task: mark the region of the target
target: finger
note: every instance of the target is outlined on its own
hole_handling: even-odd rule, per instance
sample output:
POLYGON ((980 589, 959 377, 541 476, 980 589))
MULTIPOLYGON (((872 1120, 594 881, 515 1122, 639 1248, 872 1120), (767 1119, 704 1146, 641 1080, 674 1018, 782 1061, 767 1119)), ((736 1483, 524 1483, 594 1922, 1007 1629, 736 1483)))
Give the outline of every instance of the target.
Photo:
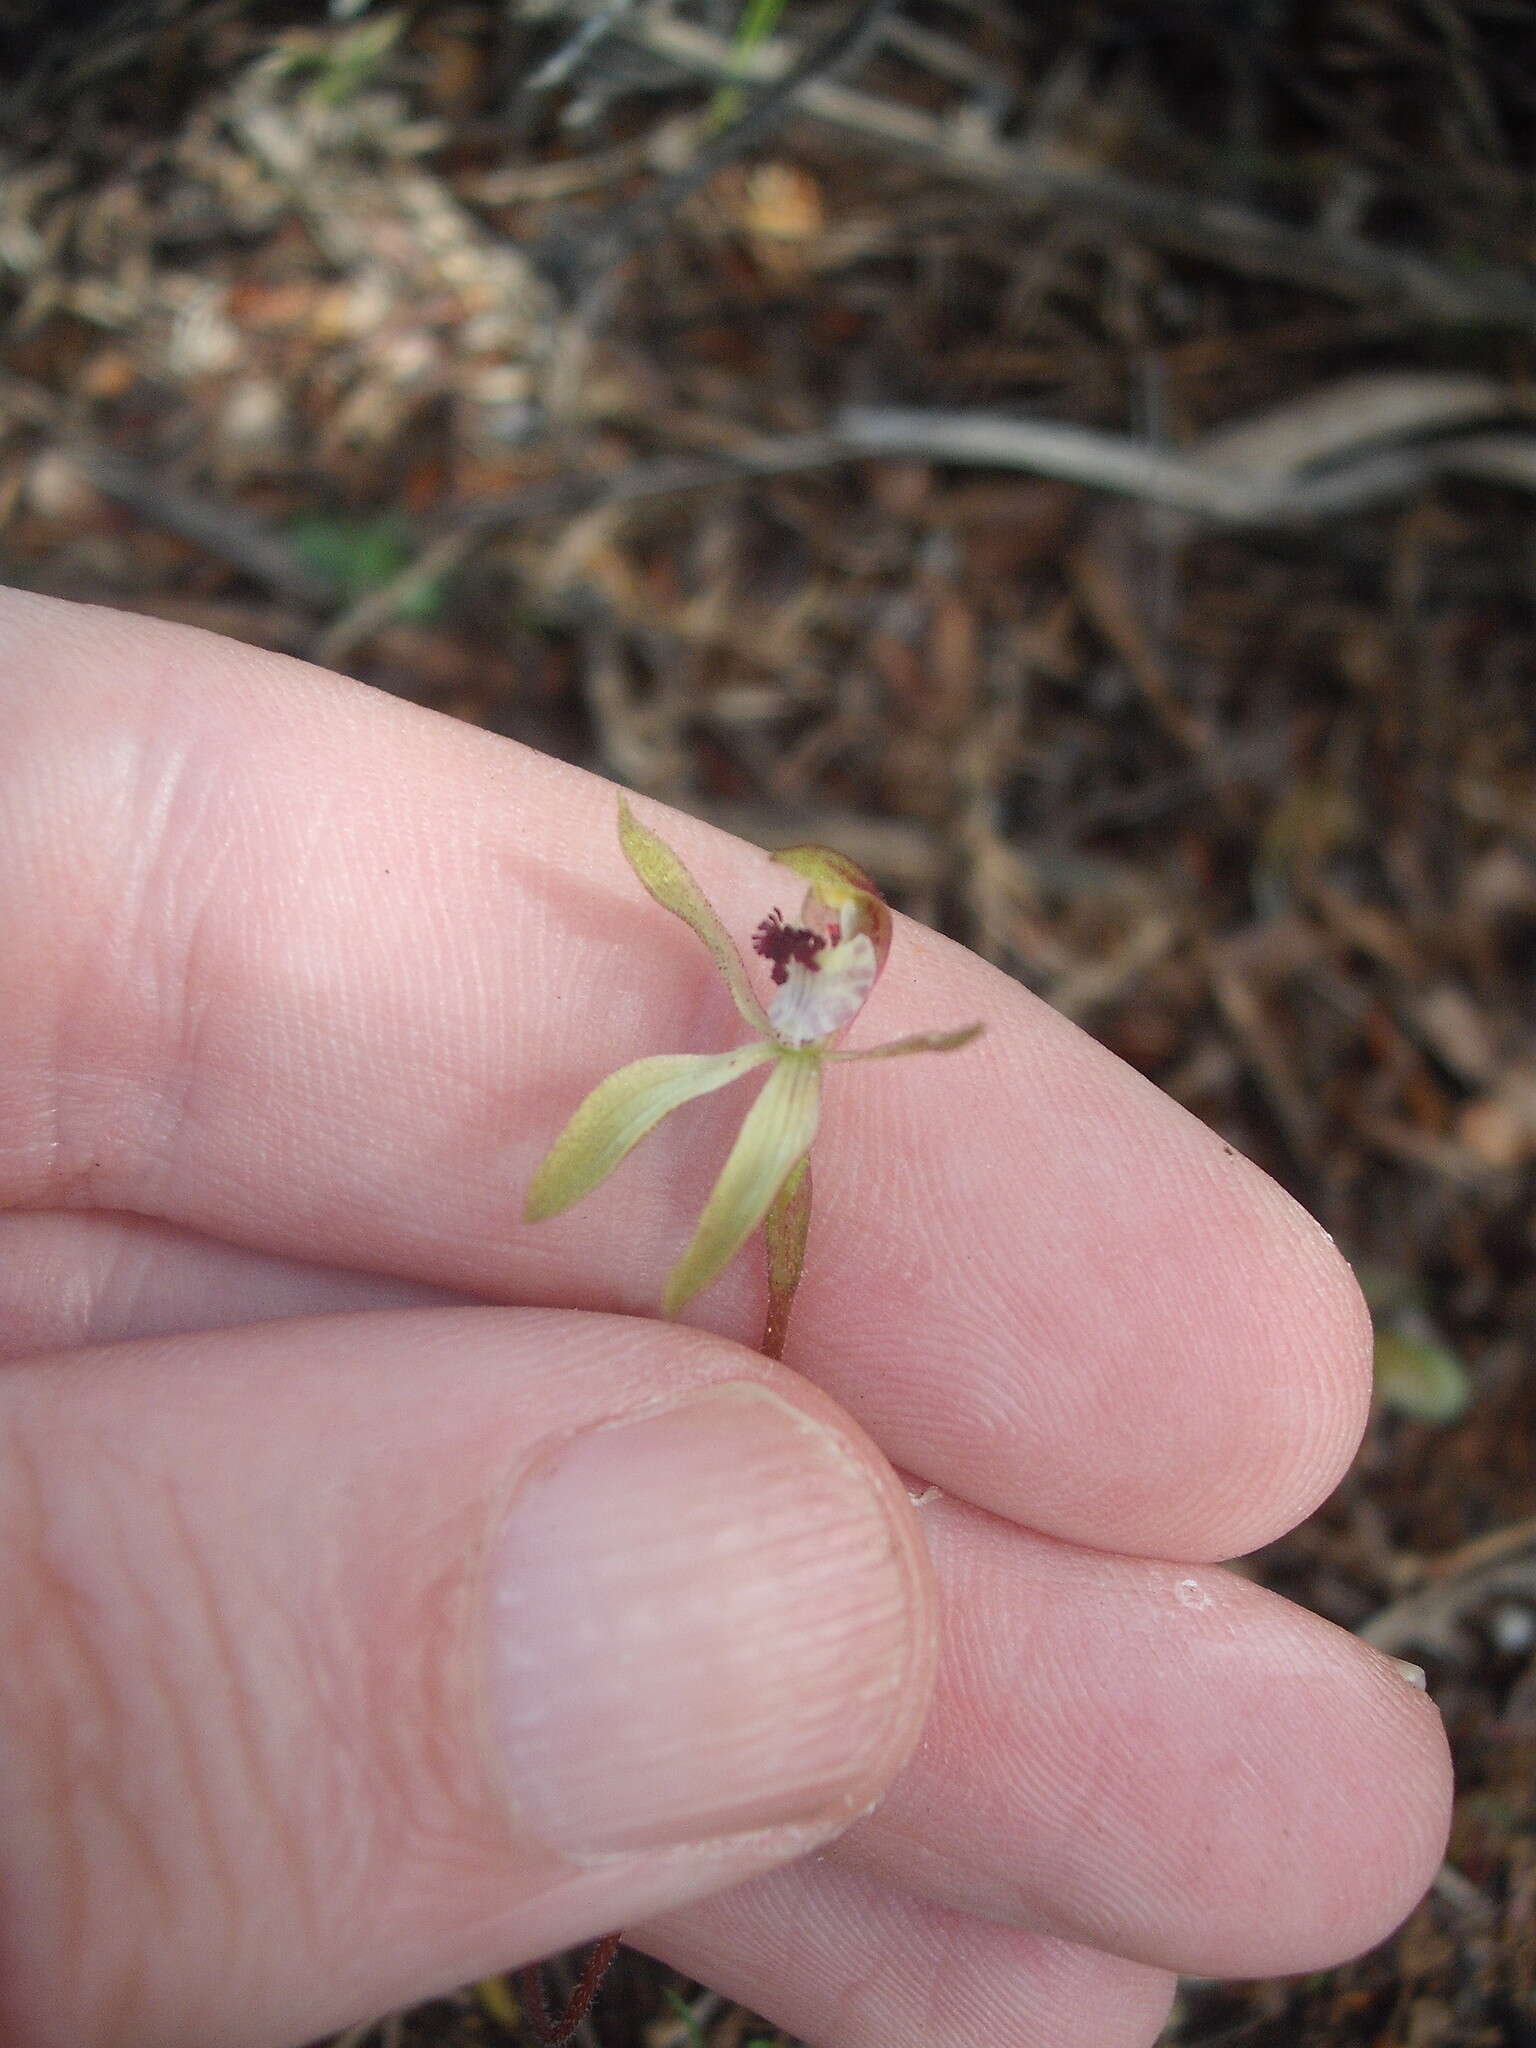
MULTIPOLYGON (((1020 1892, 1017 1843, 1034 1844, 1033 1910, 1044 1921, 1195 1968, 1211 1966, 1209 1949, 1191 1959, 1187 1923, 1193 1914, 1203 1936, 1225 1942, 1226 1968, 1259 1969, 1260 1960, 1234 1961, 1250 1938, 1245 1917, 1231 1913, 1238 1894, 1230 1884, 1218 1884, 1214 1903, 1194 1902, 1180 1925, 1116 1926, 1104 1919, 1095 1872, 1084 1871, 1067 1919, 1054 1851, 1063 1832, 1076 1861, 1078 1840, 1119 1839, 1127 1828, 1160 1850, 1184 1831, 1208 1833, 1203 1808, 1213 1782, 1203 1767, 1187 1775, 1152 1774, 1150 1811, 1140 1779, 1113 1779, 1111 1789, 1127 1794, 1084 1831, 1070 1802, 1053 1825, 1037 1803, 1010 1814, 1010 1825, 999 1829, 994 1744, 967 1740, 963 1719, 951 1742, 930 1741, 924 1765, 934 1779, 927 1794, 941 1823, 929 1840, 954 1865, 966 1865, 964 1886, 940 1895, 959 1897, 995 1913, 1016 1911, 1020 1892), (987 1822, 977 1842, 976 1815, 987 1822)), ((361 1276, 330 1275, 195 1240, 184 1242, 164 1227, 113 1217, 40 1217, 0 1216, 0 1286, 16 1294, 18 1274, 42 1281, 31 1313, 40 1332, 43 1303, 55 1297, 72 1316, 71 1275, 81 1271, 131 1277, 126 1293, 107 1301, 97 1329, 102 1338, 152 1334, 142 1318, 171 1308, 235 1323, 321 1305, 363 1305, 368 1289, 378 1289, 377 1305, 387 1305, 392 1283, 361 1276), (149 1262, 147 1282, 142 1279, 149 1248, 172 1263, 169 1279, 149 1262), (233 1281, 229 1295, 203 1291, 211 1275, 233 1281), (35 1241, 39 1256, 28 1256, 29 1241, 35 1241)), ((1009 1616, 1008 1636, 1032 1647, 1053 1641, 1052 1620, 1084 1613, 1083 1595, 1061 1577, 1065 1556, 1054 1545, 1002 1549, 987 1567, 995 1524, 942 1510, 927 1519, 948 1538, 941 1546, 953 1615, 993 1600, 996 1614, 1009 1616), (971 1573, 980 1573, 979 1588, 970 1592, 971 1573)), ((1029 1758, 1003 1770, 1005 1783, 1035 1785, 1045 1767, 1034 1763, 1034 1752, 1069 1748, 1084 1722, 1076 1693, 1063 1700, 1057 1678, 1085 1653, 1075 1632, 1043 1660, 1048 1681, 1041 1698, 1040 1662, 1032 1655, 1022 1675, 1006 1672, 986 1685, 957 1651, 947 1666, 940 1697, 965 1699, 990 1729, 1005 1717, 1027 1737, 1029 1758)), ((1136 1637, 1138 1612, 1169 1605, 1166 1576, 1149 1586, 1144 1572, 1122 1570, 1111 1586, 1096 1581, 1100 1608, 1106 1599, 1128 1603, 1131 1619, 1113 1607, 1085 1632, 1088 1642, 1112 1646, 1098 1684, 1108 1690, 1122 1684, 1119 1645, 1136 1637)), ((1394 1785, 1391 1814, 1396 1823, 1439 1795, 1439 1744, 1431 1733, 1422 1769, 1381 1767, 1366 1773, 1373 1783, 1394 1785)), ((1410 1894, 1418 1881, 1401 1845, 1362 1865, 1372 1876, 1400 1873, 1373 1909, 1382 1927, 1398 1916, 1395 1886, 1410 1894)), ((1303 1904, 1317 1891, 1306 1858, 1307 1845, 1289 1830, 1297 1853, 1292 1867, 1303 1904)), ((1263 1825, 1261 1813, 1243 1814, 1221 1793, 1218 1803, 1233 1828, 1256 1835, 1263 1825)), ((1254 1646, 1271 1638, 1273 1615, 1261 1604, 1254 1646)), ((1364 1932, 1345 1930, 1344 1947, 1361 1946, 1372 1937, 1369 1923, 1364 1932)), ((1198 1581, 1175 1580, 1186 1600, 1201 1597, 1198 1581)), ((1090 1759, 1073 1767, 1091 1783, 1101 1775, 1090 1759)), ((1162 1905, 1183 1895, 1160 1883, 1155 1894, 1162 1905)), ((979 1634, 956 1627, 961 1648, 979 1634)), ((1177 1702, 1167 1702, 1160 1717, 1181 1716, 1177 1702)), ((1265 1908, 1270 1931, 1286 1922, 1265 1908)), ((1051 1780, 1065 1791, 1063 1763, 1051 1780)), ((1093 1727, 1106 1725, 1102 1715, 1087 1717, 1093 1727)), ((1430 1850, 1439 1830, 1429 1829, 1430 1850)), ((1342 1703, 1332 1719, 1343 1722, 1342 1703)))
POLYGON ((880 1807, 828 1852, 839 1862, 953 1908, 1031 1926, 1150 1964, 1199 1975, 1271 1975, 1330 1966, 1380 1941, 1424 1895, 1444 1853, 1452 1787, 1445 1737, 1436 1709, 1389 1661, 1353 1637, 1231 1572, 1093 1554, 1027 1534, 953 1502, 932 1502, 921 1511, 939 1579, 943 1633, 938 1691, 921 1748, 880 1807))
POLYGON ((0 1506, 8 1568, 0 1586, 0 2039, 21 2044, 153 2041, 161 2048, 296 2040, 570 1943, 749 1875, 818 1844, 876 1797, 914 1740, 929 1689, 929 1588, 909 1505, 881 1459, 803 1382, 721 1340, 645 1322, 473 1308, 316 1319, 62 1356, 0 1370, 0 1506))
POLYGON ((0 1361, 62 1349, 306 1315, 448 1303, 455 1298, 442 1289, 383 1275, 341 1271, 252 1251, 148 1218, 117 1213, 13 1212, 0 1214, 0 1361))
MULTIPOLYGON (((650 1138, 617 1179, 569 1215, 528 1229, 514 1222, 536 1159, 595 1080, 635 1056, 737 1043, 742 1025, 701 948, 642 894, 616 848, 612 790, 573 770, 280 658, 167 626, 12 596, 0 611, 13 743, 0 767, 0 849, 15 991, 0 1020, 0 1202, 137 1209, 277 1254, 387 1270, 476 1293, 650 1313, 728 1147, 735 1111, 723 1098, 691 1105, 650 1138)), ((896 1461, 998 1511, 1095 1545, 1201 1557, 1248 1549, 1287 1526, 1332 1485, 1357 1440, 1368 1392, 1367 1321, 1347 1270, 1314 1226, 1264 1177, 1073 1027, 961 949, 904 924, 869 1028, 880 1037, 985 1018, 987 1036, 958 1054, 838 1072, 817 1151, 818 1215, 790 1355, 855 1411, 896 1461)), ((777 886, 760 854, 678 819, 672 834, 716 902, 749 927, 777 886)), ((709 1322, 751 1339, 760 1327, 762 1278, 739 1265, 708 1299, 709 1322)))
POLYGON ((815 1859, 805 1860, 627 1932, 626 1939, 760 2013, 812 2048, 975 2048, 978 2043, 1007 2043, 1009 2048, 1152 2048, 1166 2019, 1173 1985, 1168 1975, 1037 1934, 1024 1933, 931 1906, 815 1859))

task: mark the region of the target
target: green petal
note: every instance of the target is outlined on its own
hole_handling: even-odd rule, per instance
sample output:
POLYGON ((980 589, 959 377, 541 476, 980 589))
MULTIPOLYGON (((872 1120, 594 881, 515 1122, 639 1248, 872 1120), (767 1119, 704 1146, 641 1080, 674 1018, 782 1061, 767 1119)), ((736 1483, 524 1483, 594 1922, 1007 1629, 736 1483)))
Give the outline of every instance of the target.
POLYGON ((828 1052, 825 1058, 845 1062, 886 1058, 921 1052, 941 1052, 957 1049, 973 1041, 986 1027, 978 1022, 951 1032, 918 1033, 866 1049, 828 1052))
POLYGON ((765 1216, 769 1297, 761 1350, 771 1358, 782 1358, 790 1311, 803 1266, 812 1208, 811 1160, 808 1153, 791 1172, 765 1216))
POLYGON ((581 1103, 534 1175, 525 1204, 525 1220, 533 1223, 564 1212, 600 1184, 659 1121, 683 1103, 731 1083, 775 1055, 769 1045, 753 1043, 719 1055, 686 1054, 654 1056, 630 1063, 606 1078, 581 1103))
POLYGON ((765 1038, 773 1035, 767 1016, 753 991, 742 959, 721 921, 677 855, 659 836, 635 819, 623 794, 619 795, 618 828, 622 848, 638 879, 656 902, 686 923, 708 948, 743 1019, 765 1038))
POLYGON ((821 1079, 819 1058, 780 1055, 775 1069, 748 1114, 701 1217, 692 1241, 668 1277, 664 1294, 664 1312, 670 1317, 716 1278, 762 1220, 794 1167, 810 1149, 819 1121, 821 1079))

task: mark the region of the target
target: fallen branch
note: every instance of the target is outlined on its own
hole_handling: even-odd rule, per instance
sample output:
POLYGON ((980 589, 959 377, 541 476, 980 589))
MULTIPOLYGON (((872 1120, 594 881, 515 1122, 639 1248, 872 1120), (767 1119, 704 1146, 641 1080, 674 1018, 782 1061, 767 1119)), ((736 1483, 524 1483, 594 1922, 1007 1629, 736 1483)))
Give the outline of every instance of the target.
POLYGON ((338 593, 335 583, 307 567, 288 543, 257 516, 198 487, 185 486, 154 467, 119 454, 78 429, 66 404, 44 386, 7 372, 0 375, 0 423, 8 416, 41 432, 97 492, 152 524, 229 563, 250 579, 291 602, 317 611, 336 604, 338 593))
POLYGON ((1231 526, 1295 526, 1365 510, 1403 496, 1442 475, 1476 476, 1536 490, 1536 434, 1445 434, 1446 428, 1497 419, 1529 417, 1530 403, 1514 387, 1481 377, 1383 373, 1322 388, 1225 428, 1180 454, 1089 428, 989 414, 864 407, 847 409, 833 421, 833 438, 850 453, 1019 469, 1159 504, 1231 526))
MULTIPOLYGON (((1354 302, 1409 308, 1429 325, 1509 327, 1536 333, 1536 289, 1515 274, 1484 265, 1451 271, 1424 257, 1347 234, 1291 226, 1238 204, 1138 183, 1115 173, 1080 171, 1049 163, 1029 148, 1003 143, 974 123, 947 118, 822 79, 811 79, 795 95, 795 111, 886 151, 993 193, 1026 213, 1054 209, 1070 212, 1084 235, 1100 239, 1127 231, 1246 274, 1278 278, 1354 302)), ((793 71, 802 53, 782 37, 762 46, 742 65, 723 39, 653 8, 621 23, 619 36, 697 76, 721 81, 741 76, 767 81, 793 71)))
POLYGON ((288 543, 252 514, 197 489, 183 487, 162 473, 111 451, 83 446, 68 448, 82 472, 99 492, 151 524, 230 564, 247 577, 292 602, 319 608, 334 604, 337 592, 334 582, 305 566, 288 543))
POLYGON ((544 520, 572 518, 603 506, 634 505, 750 481, 835 467, 862 459, 896 458, 1020 470, 1170 508, 1231 528, 1313 524, 1401 498, 1443 474, 1475 476, 1536 492, 1536 434, 1481 432, 1432 439, 1446 427, 1527 414, 1529 405, 1514 387, 1478 377, 1385 373, 1328 386, 1220 429, 1182 454, 1095 429, 988 414, 853 407, 836 416, 827 433, 769 437, 722 455, 653 458, 607 474, 566 473, 505 496, 451 509, 432 529, 419 555, 399 574, 334 617, 317 644, 314 658, 337 665, 426 585, 450 572, 487 536, 544 520), (1404 435, 1419 437, 1400 447, 1381 443, 1404 435))

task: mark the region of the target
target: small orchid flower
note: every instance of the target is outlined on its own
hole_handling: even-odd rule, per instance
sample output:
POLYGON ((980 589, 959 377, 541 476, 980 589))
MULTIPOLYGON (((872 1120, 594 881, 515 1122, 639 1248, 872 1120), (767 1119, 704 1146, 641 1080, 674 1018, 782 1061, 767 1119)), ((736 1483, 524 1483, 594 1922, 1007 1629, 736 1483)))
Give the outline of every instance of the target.
POLYGON ((562 1213, 598 1186, 652 1128, 677 1107, 767 1066, 769 1077, 746 1116, 688 1246, 666 1279, 662 1305, 670 1317, 717 1278, 759 1224, 765 1225, 770 1299, 762 1349, 781 1356, 789 1311, 801 1272, 810 1218, 810 1149, 818 1128, 824 1068, 829 1064, 959 1048, 981 1032, 979 1022, 951 1032, 916 1034, 860 1051, 838 1050, 837 1041, 862 1010, 890 951, 893 918, 870 877, 852 861, 817 845, 794 846, 773 858, 809 883, 796 924, 775 909, 757 925, 752 947, 768 964, 774 991, 765 1009, 754 991, 745 964, 717 915, 674 851, 635 818, 622 795, 617 819, 621 846, 637 878, 655 901, 688 924, 709 950, 753 1039, 727 1053, 658 1055, 627 1064, 599 1084, 579 1106, 532 1179, 524 1214, 530 1223, 562 1213))

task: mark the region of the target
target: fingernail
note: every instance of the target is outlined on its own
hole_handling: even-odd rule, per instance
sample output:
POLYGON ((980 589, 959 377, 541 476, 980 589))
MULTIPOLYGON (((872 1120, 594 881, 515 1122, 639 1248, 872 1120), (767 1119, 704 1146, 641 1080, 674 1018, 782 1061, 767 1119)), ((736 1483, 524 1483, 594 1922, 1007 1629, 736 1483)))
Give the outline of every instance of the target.
POLYGON ((757 1384, 728 1383, 641 1418, 581 1434, 520 1483, 493 1562, 492 1716, 519 1815, 548 1845, 575 1856, 671 1846, 852 1812, 872 1794, 901 1712, 913 1652, 912 1563, 872 1480, 826 1429, 757 1384))
POLYGON ((1423 1667, 1409 1661, 1390 1656, 1388 1660, 1405 1682, 1415 1689, 1427 1692, 1427 1675, 1423 1667))

